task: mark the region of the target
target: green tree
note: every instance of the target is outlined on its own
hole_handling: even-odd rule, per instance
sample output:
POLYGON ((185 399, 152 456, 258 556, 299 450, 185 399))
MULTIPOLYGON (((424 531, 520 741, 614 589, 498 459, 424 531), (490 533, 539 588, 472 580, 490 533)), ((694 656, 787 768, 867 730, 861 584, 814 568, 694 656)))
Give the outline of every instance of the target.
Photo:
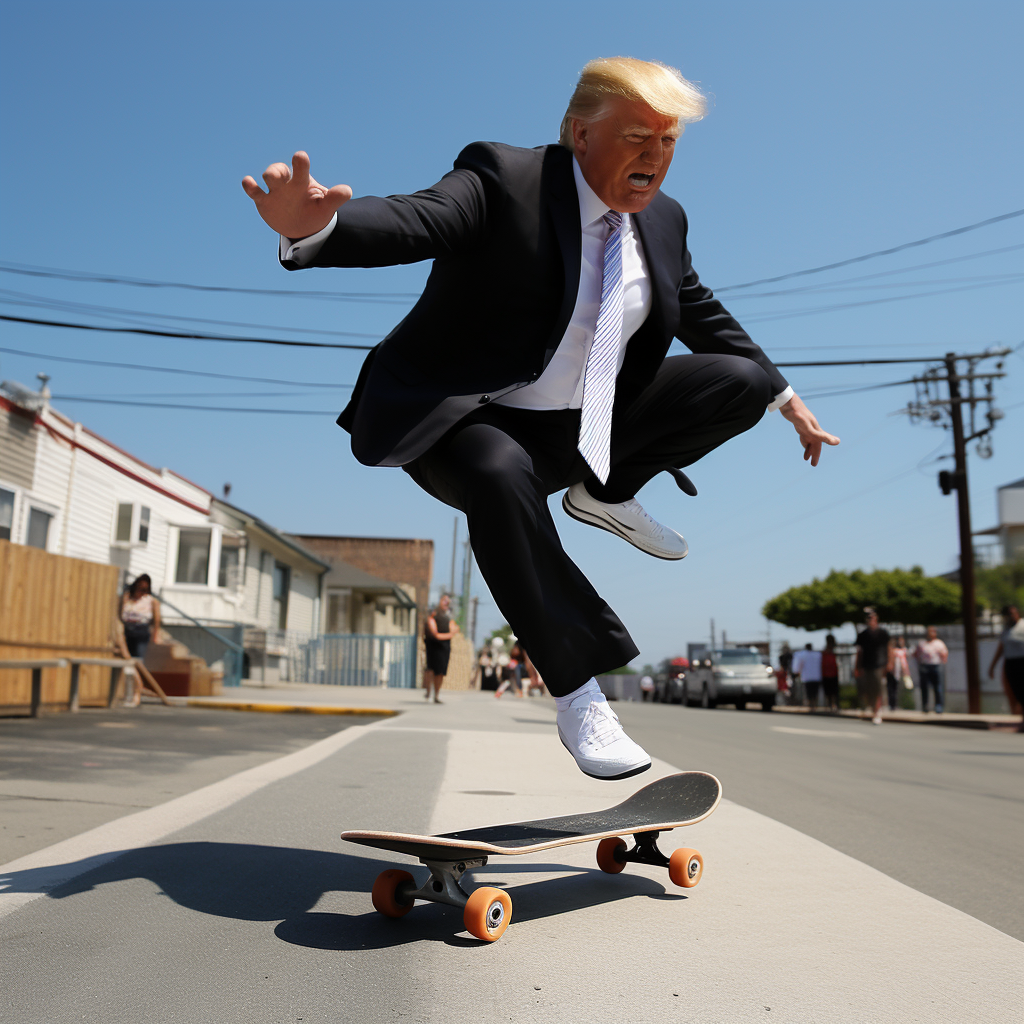
POLYGON ((867 606, 875 607, 883 623, 946 624, 959 619, 960 587, 942 578, 926 577, 921 567, 909 569, 879 570, 868 573, 858 570, 849 573, 832 570, 824 580, 815 578, 811 583, 791 588, 766 602, 761 612, 764 616, 789 627, 815 630, 836 628, 847 622, 863 622, 863 609, 867 606))

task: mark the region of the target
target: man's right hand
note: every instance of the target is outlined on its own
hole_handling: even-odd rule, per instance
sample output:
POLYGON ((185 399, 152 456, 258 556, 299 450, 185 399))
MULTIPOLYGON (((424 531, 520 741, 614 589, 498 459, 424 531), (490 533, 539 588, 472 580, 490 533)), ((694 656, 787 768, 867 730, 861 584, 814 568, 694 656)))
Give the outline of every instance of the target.
POLYGON ((291 172, 285 163, 272 163, 262 175, 269 191, 265 193, 251 176, 246 176, 242 182, 243 189, 253 200, 262 218, 277 233, 293 239, 303 238, 316 233, 328 225, 338 209, 353 196, 351 188, 344 184, 327 189, 309 175, 310 160, 304 150, 294 153, 291 172))

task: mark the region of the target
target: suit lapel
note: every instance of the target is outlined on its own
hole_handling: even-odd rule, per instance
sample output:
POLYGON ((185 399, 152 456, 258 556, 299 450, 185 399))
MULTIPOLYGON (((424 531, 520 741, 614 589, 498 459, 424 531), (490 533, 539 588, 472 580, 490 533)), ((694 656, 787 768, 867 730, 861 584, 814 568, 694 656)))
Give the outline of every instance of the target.
POLYGON ((678 269, 679 258, 673 263, 671 252, 656 210, 652 209, 655 204, 636 214, 631 214, 631 219, 643 249, 652 291, 652 308, 648 322, 654 325, 661 325, 672 321, 667 314, 673 302, 677 301, 672 279, 673 268, 678 269))
POLYGON ((549 148, 542 172, 542 185, 547 207, 551 216, 562 260, 564 275, 564 289, 558 319, 547 342, 544 363, 545 367, 564 335, 575 307, 579 287, 582 250, 582 236, 579 209, 579 200, 574 179, 571 153, 561 145, 549 148))

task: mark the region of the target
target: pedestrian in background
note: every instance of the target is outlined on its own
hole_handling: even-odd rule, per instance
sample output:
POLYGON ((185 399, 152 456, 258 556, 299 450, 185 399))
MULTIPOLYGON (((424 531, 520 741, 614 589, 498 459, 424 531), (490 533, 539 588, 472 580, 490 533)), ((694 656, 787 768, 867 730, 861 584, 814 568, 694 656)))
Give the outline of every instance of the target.
POLYGON ((809 709, 813 712, 817 708, 822 676, 822 653, 814 650, 812 643, 807 643, 804 649, 798 651, 793 655, 792 668, 794 675, 799 675, 809 709))
POLYGON ((514 643, 501 670, 502 681, 494 695, 499 700, 509 688, 514 686, 516 690, 516 696, 520 698, 524 696, 521 684, 522 662, 522 651, 518 643, 514 643))
POLYGON ((901 685, 911 690, 913 684, 909 669, 908 653, 904 636, 898 636, 895 642, 892 653, 892 665, 887 674, 888 703, 891 711, 897 711, 899 690, 901 685))
POLYGON ((448 666, 450 658, 451 638, 458 632, 458 625, 450 618, 450 596, 443 593, 435 610, 426 620, 424 632, 426 667, 424 673, 425 698, 430 701, 432 689, 434 703, 440 703, 439 694, 448 666))
MULTIPOLYGON (((1004 658, 1004 668, 1005 678, 1014 696, 1020 705, 1024 707, 1024 621, 1017 606, 1010 605, 1003 607, 1002 614, 1006 625, 989 668, 989 678, 993 678, 996 665, 1000 658, 1004 658)), ((1017 731, 1024 731, 1024 717, 1017 731)))
POLYGON ((653 679, 650 675, 646 674, 640 678, 639 685, 643 702, 648 702, 653 699, 655 688, 655 684, 653 679))
POLYGON ((835 650, 836 641, 833 634, 826 635, 825 647, 821 656, 822 689, 825 701, 830 711, 839 712, 839 682, 838 663, 835 650))
POLYGON ((144 661, 147 649, 151 639, 158 637, 161 627, 160 614, 160 601, 151 594, 151 577, 147 574, 140 574, 122 595, 120 610, 120 619, 124 627, 124 639, 130 657, 144 661))
POLYGON ((861 707, 873 712, 872 724, 881 725, 882 687, 886 673, 891 669, 890 633, 879 625, 879 619, 875 608, 864 608, 866 616, 866 628, 856 637, 855 675, 857 679, 859 702, 861 707))
POLYGON ((914 657, 918 664, 922 712, 928 711, 928 696, 930 687, 934 696, 934 711, 940 714, 943 710, 943 703, 941 679, 941 667, 948 662, 948 649, 944 642, 938 638, 937 629, 933 626, 928 626, 926 632, 926 640, 918 642, 913 652, 914 657))
POLYGON ((779 669, 777 675, 778 692, 786 695, 790 689, 789 677, 790 677, 793 655, 789 643, 784 641, 781 648, 779 656, 779 669))

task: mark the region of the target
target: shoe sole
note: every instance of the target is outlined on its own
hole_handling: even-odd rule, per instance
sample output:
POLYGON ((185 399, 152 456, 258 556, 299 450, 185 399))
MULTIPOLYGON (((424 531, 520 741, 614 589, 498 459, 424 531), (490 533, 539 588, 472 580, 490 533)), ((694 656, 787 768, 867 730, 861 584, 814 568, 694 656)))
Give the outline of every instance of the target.
POLYGON ((562 500, 563 510, 572 518, 586 525, 595 526, 623 539, 630 543, 639 550, 652 556, 664 560, 681 560, 687 556, 689 548, 680 555, 671 555, 661 554, 644 546, 616 525, 613 521, 605 520, 572 505, 566 493, 562 500))
POLYGON ((586 775, 593 778, 605 781, 619 780, 631 777, 639 774, 651 768, 652 762, 650 761, 645 765, 627 770, 627 771, 614 775, 598 775, 588 771, 580 765, 570 747, 565 742, 559 733, 559 738, 565 748, 573 758, 581 772, 586 775))

